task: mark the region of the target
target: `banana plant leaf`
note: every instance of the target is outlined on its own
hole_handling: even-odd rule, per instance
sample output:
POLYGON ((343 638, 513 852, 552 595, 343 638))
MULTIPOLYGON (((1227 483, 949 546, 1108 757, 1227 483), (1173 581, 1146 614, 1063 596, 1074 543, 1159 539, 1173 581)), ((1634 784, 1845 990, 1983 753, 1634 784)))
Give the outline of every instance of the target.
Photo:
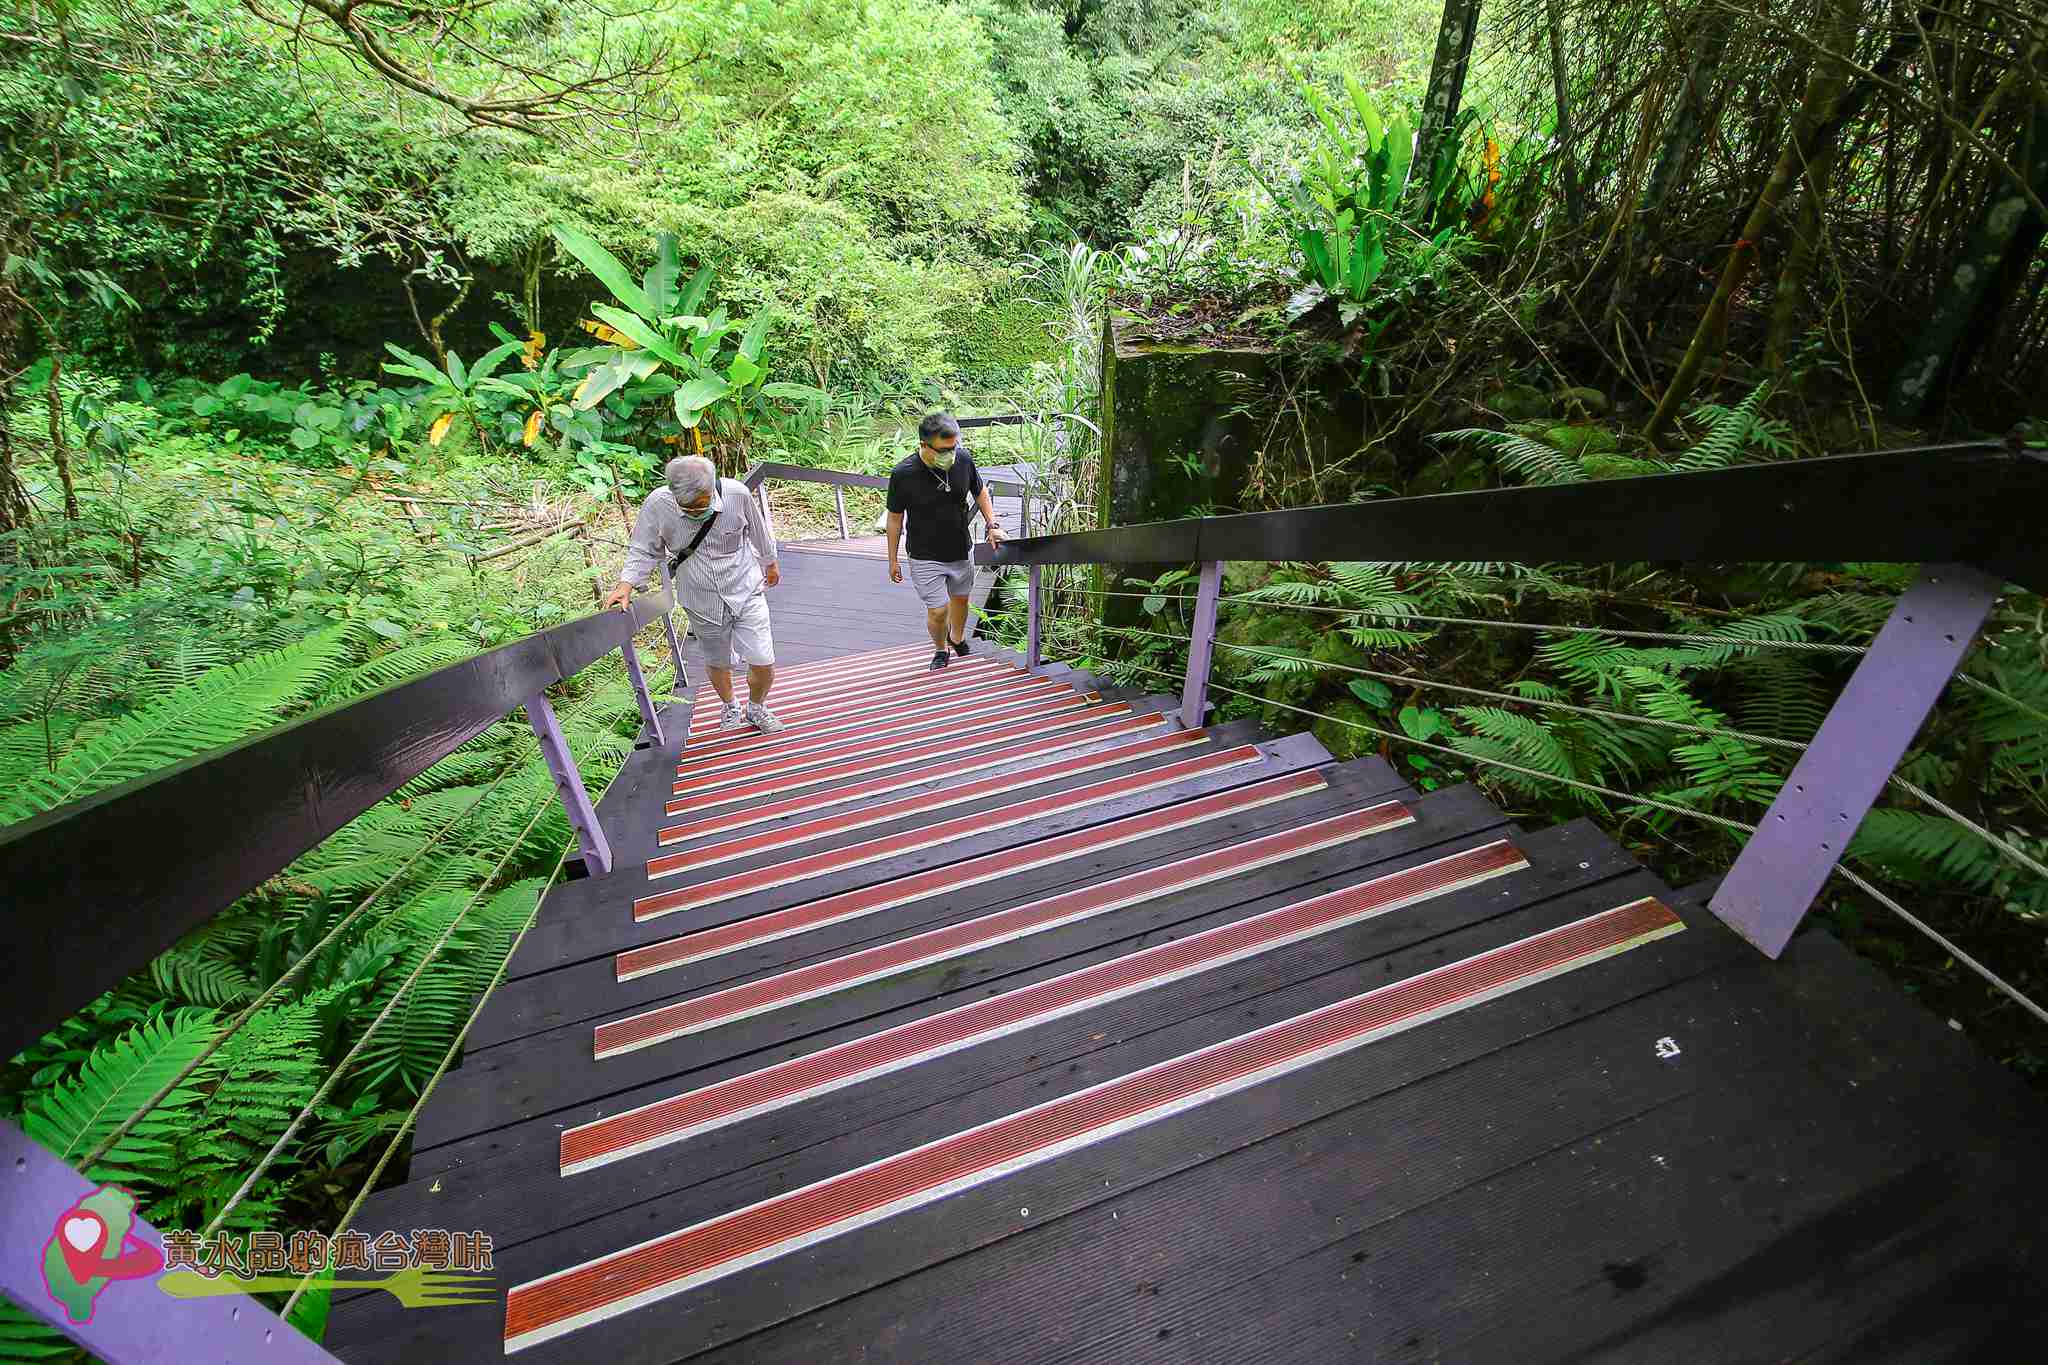
POLYGON ((643 319, 659 315, 643 290, 633 279, 616 257, 594 239, 577 229, 561 225, 552 228, 552 233, 558 243, 596 276, 620 302, 643 319))
POLYGON ((420 379, 432 384, 447 385, 449 376, 432 362, 387 341, 386 349, 405 363, 397 366, 385 363, 383 367, 386 371, 420 379))
POLYGON ((750 362, 758 363, 768 330, 773 320, 773 314, 765 309, 751 321, 738 346, 740 355, 750 362))
POLYGON ((600 304, 592 304, 592 311, 597 317, 650 353, 669 363, 686 368, 693 368, 691 361, 654 327, 639 317, 623 310, 600 304))
MULTIPOLYGON (((502 344, 488 352, 477 361, 470 371, 471 384, 480 383, 491 376, 506 359, 525 350, 524 343, 514 340, 502 344)), ((451 352, 451 364, 455 358, 451 352)))
POLYGON ((624 384, 631 376, 617 362, 600 367, 579 385, 573 396, 573 406, 580 411, 588 410, 624 384))
POLYGON ((694 314, 700 312, 704 301, 708 294, 713 276, 714 267, 708 264, 699 269, 690 282, 681 292, 676 304, 677 311, 684 314, 694 314))
POLYGON ((705 410, 732 394, 731 386, 722 379, 714 377, 699 377, 688 382, 677 390, 673 401, 678 420, 685 429, 696 427, 705 410))
POLYGON ((680 276, 680 265, 675 234, 663 231, 656 237, 656 259, 643 277, 642 290, 652 307, 651 316, 660 317, 671 311, 674 305, 674 295, 680 276))

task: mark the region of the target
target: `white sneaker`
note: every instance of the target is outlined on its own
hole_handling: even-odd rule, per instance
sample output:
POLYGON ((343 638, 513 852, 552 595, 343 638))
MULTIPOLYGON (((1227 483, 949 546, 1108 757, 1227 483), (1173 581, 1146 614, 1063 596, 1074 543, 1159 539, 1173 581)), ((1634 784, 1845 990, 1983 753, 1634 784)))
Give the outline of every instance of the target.
POLYGON ((781 731, 785 724, 763 705, 758 703, 749 703, 745 710, 745 719, 757 730, 765 734, 771 734, 781 731))
POLYGON ((733 731, 742 728, 746 718, 746 710, 738 702, 725 702, 721 710, 718 728, 722 731, 733 731))

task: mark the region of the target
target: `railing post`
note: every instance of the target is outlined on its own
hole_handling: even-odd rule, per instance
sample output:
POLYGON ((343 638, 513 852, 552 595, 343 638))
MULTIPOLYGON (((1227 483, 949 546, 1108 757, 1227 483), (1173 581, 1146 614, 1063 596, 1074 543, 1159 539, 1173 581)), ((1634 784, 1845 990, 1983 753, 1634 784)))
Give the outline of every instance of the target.
POLYGON ((767 528, 771 543, 775 539, 773 518, 767 481, 764 479, 758 491, 758 500, 764 523, 767 528))
POLYGON ((656 707, 651 696, 633 642, 629 639, 622 643, 620 648, 630 682, 649 737, 656 747, 665 747, 665 738, 656 707))
POLYGON ((1192 627, 1181 713, 1184 728, 1193 729, 1202 725, 1206 710, 1206 693, 1212 657, 1222 570, 1221 561, 1206 561, 1201 566, 1195 616, 1192 627))
POLYGON ((134 1201, 83 1176, 5 1121, 0 1123, 0 1243, 8 1250, 0 1260, 0 1291, 29 1313, 42 1317, 98 1358, 114 1365, 152 1365, 156 1362, 212 1360, 257 1361, 279 1365, 338 1365, 337 1359, 247 1294, 173 1297, 160 1288, 164 1234, 131 1211, 134 1201), (133 1269, 141 1272, 153 1258, 158 1266, 128 1279, 71 1280, 56 1240, 76 1221, 80 1238, 91 1235, 94 1219, 100 1220, 97 1259, 118 1261, 124 1251, 145 1253, 133 1269), (122 1248, 104 1246, 113 1223, 124 1213, 129 1216, 122 1248), (61 1307, 52 1290, 60 1286, 67 1294, 61 1307), (46 1266, 53 1258, 60 1272, 46 1275, 46 1266))
POLYGON ((1028 568, 1028 621, 1025 664, 1028 669, 1036 669, 1041 661, 1042 593, 1042 566, 1033 565, 1028 568))
POLYGON ((663 626, 671 654, 674 674, 671 689, 671 695, 679 694, 688 688, 689 682, 681 641, 677 633, 673 619, 676 599, 673 581, 670 577, 667 566, 665 562, 659 567, 672 604, 670 610, 663 614, 663 626))
POLYGON ((834 484, 835 507, 840 540, 844 541, 850 539, 845 500, 845 486, 834 484))
POLYGON ((555 713, 543 693, 535 693, 525 701, 525 708, 570 823, 577 835, 587 871, 593 876, 611 872, 612 858, 609 846, 581 780, 574 758, 561 732, 555 713))
POLYGON ((1711 899, 1710 909, 1769 958, 1779 957, 1974 640, 2003 583, 2000 579, 1964 565, 1925 565, 1918 581, 1902 596, 1758 827, 1711 899))

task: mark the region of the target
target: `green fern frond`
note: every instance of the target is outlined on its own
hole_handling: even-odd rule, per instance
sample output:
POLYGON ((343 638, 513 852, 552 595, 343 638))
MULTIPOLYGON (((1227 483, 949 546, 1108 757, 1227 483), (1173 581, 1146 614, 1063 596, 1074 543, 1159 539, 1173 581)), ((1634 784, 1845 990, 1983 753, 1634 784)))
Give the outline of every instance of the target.
POLYGON ((8 790, 38 774, 53 770, 52 758, 61 761, 80 722, 79 717, 63 712, 51 714, 47 725, 41 720, 24 721, 0 728, 0 790, 8 790))
POLYGON ((1918 880, 1946 884, 1946 888, 1985 892, 1993 890, 2009 878, 2011 868, 1989 844, 1943 816, 1893 808, 1879 808, 1868 811, 1849 848, 1852 855, 1867 857, 1891 871, 1918 880))
MULTIPOLYGON (((75 1161, 109 1135, 146 1100, 199 1055, 217 1029, 213 1010, 186 1009, 153 1018, 97 1047, 72 1079, 50 1086, 25 1109, 22 1127, 33 1140, 66 1161, 75 1161)), ((172 1141, 201 1092, 189 1080, 169 1094, 87 1174, 90 1179, 145 1183, 160 1189, 175 1180, 172 1141)))
POLYGON ((1757 438, 1758 426, 1756 414, 1770 387, 1769 380, 1759 384, 1737 405, 1716 415, 1703 440, 1677 458, 1671 466, 1675 471, 1694 472, 1723 468, 1735 462, 1757 438))
POLYGON ((1531 484, 1567 484, 1587 481, 1587 473, 1577 460, 1539 441, 1516 433, 1477 428, 1453 430, 1435 434, 1431 439, 1442 441, 1467 441, 1487 451, 1499 468, 1531 484))
POLYGON ((16 822, 269 728, 284 712, 318 690, 344 665, 350 648, 348 631, 336 626, 308 636, 291 647, 215 671, 124 718, 66 756, 55 771, 34 776, 0 804, 0 825, 16 822))
POLYGON ((77 1357, 78 1348, 58 1330, 5 1298, 0 1296, 0 1359, 23 1362, 77 1357))
POLYGON ((152 979, 167 997, 199 1005, 216 1007, 240 1003, 255 995, 255 986, 243 969, 233 963, 208 957, 175 945, 152 961, 149 970, 152 979))
POLYGON ((448 635, 440 635, 416 644, 387 651, 344 673, 323 692, 316 704, 325 705, 362 696, 462 661, 478 653, 473 643, 448 635))
POLYGON ((1817 671, 1810 659, 1777 651, 1760 651, 1729 671, 1735 694, 1734 711, 1742 729, 1776 738, 1807 740, 1817 731, 1833 702, 1838 689, 1817 671))

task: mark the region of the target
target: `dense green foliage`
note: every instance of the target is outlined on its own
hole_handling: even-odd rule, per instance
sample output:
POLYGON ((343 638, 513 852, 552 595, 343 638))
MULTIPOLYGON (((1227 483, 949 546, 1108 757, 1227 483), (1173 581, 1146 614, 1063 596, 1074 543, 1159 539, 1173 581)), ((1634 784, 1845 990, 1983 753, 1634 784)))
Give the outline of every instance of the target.
MULTIPOLYGON (((1874 0, 1820 0, 1792 11, 1509 1, 1487 10, 1458 107, 1439 121, 1424 100, 1443 6, 1426 0, 808 0, 742 6, 671 0, 622 11, 511 0, 361 7, 353 30, 294 0, 26 0, 0 19, 0 825, 11 824, 318 708, 358 697, 583 611, 661 462, 677 449, 883 472, 926 406, 1075 413, 1069 425, 976 432, 982 462, 1037 465, 1048 527, 1095 525, 1104 325, 1174 345, 1251 344, 1277 353, 1272 387, 1228 396, 1259 448, 1242 488, 1219 487, 1198 449, 1161 452, 1200 508, 1249 508, 1510 482, 1555 483, 1809 455, 1950 425, 2001 431, 2042 413, 2048 274, 2036 190, 2009 168, 2044 164, 2039 52, 1997 0, 1962 0, 1917 37, 1874 0), (1873 398, 1930 308, 1948 350, 1915 358, 1929 404, 1881 415, 1873 398), (1974 53, 1910 93, 1882 83, 1922 39, 1974 53), (1706 344, 1725 348, 1692 395, 1669 383, 1706 344), (1774 183, 1784 208, 1729 250, 1774 183)), ((1626 566, 1352 564, 1235 566, 1214 667, 1222 712, 1313 731, 1338 756, 1383 752, 1425 788, 1475 777, 1530 825, 1591 814, 1674 884, 1721 870, 1740 844, 1722 820, 1756 820, 1854 659, 1794 645, 1867 643, 1909 575, 1896 565, 1626 566), (1550 634, 1421 617, 1572 627, 1550 634)), ((362 1187, 504 962, 570 835, 517 714, 450 756, 0 1070, 0 1111, 76 1162, 170 1077, 187 1076, 91 1169, 132 1186, 160 1225, 331 1226, 362 1187), (227 1202, 310 1104, 247 1200, 227 1202)), ((2041 997, 2048 887, 1927 804, 1943 800, 2040 858, 2048 842, 2048 659, 2038 598, 2011 595, 1855 846, 1856 865, 2041 997)), ((1179 676, 1193 580, 1172 570, 1128 613, 1102 610, 1097 581, 1055 575, 1049 652, 1165 689, 1179 676)), ((1831 922, 2022 1071, 2048 1076, 2048 1041, 1858 896, 1829 896, 1831 922)), ((601 786, 629 752, 635 707, 613 665, 593 666, 557 702, 587 782, 601 786)), ((833 525, 830 492, 794 486, 775 503, 785 535, 833 525)), ((0 1352, 65 1351, 0 1302, 0 1352)))

